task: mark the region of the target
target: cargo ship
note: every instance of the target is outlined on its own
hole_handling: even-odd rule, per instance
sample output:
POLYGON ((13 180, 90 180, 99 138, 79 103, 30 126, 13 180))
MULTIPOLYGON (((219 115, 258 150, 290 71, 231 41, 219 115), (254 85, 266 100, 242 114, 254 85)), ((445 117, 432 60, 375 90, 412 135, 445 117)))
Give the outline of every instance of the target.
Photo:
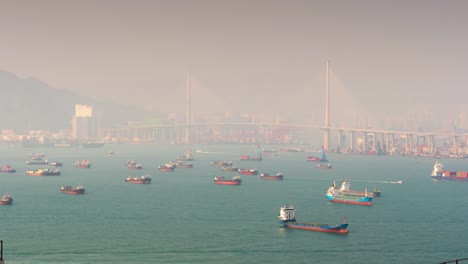
POLYGON ((212 161, 211 164, 212 166, 219 167, 225 167, 232 166, 232 161, 212 161))
POLYGON ((267 173, 261 173, 260 178, 266 180, 283 180, 283 175, 282 173, 278 173, 275 175, 270 175, 267 173))
POLYGON ((231 179, 225 179, 224 176, 217 176, 214 178, 214 182, 215 184, 226 185, 239 185, 241 184, 241 180, 240 176, 236 175, 231 179))
POLYGON ((59 167, 63 166, 63 163, 61 162, 52 162, 51 161, 50 166, 59 167))
POLYGON ((340 203, 371 206, 372 204, 372 197, 367 196, 367 190, 365 190, 365 194, 362 196, 353 196, 341 194, 339 188, 336 187, 335 182, 327 191, 326 196, 331 202, 340 203))
POLYGON ((0 168, 0 172, 3 173, 16 173, 16 169, 15 169, 8 165, 4 165, 0 168))
POLYGON ((433 179, 444 180, 468 180, 468 172, 466 171, 445 171, 442 164, 437 159, 436 161, 431 175, 433 179))
POLYGON ((141 169, 143 168, 141 164, 137 163, 135 160, 131 160, 127 162, 127 167, 130 169, 141 169))
POLYGON ((238 171, 238 167, 236 166, 224 166, 226 167, 221 167, 221 170, 226 171, 232 172, 236 172, 238 171))
POLYGON ((83 160, 75 162, 74 167, 79 168, 89 168, 91 167, 91 163, 87 160, 83 160))
POLYGON ((178 161, 179 162, 175 163, 175 167, 178 168, 193 168, 193 163, 188 162, 178 161))
POLYGON ((159 171, 164 172, 171 172, 173 171, 175 166, 174 166, 167 164, 163 164, 165 165, 161 165, 158 167, 159 171))
POLYGON ((61 175, 61 172, 57 169, 53 170, 49 169, 38 169, 36 170, 28 170, 26 171, 26 175, 31 176, 57 176, 61 175))
POLYGON ((320 152, 321 153, 320 157, 313 156, 309 156, 305 159, 308 161, 319 162, 328 162, 328 161, 325 151, 324 147, 322 145, 320 152))
POLYGON ((370 197, 380 197, 382 192, 377 190, 375 184, 374 186, 374 190, 371 192, 363 191, 351 190, 351 184, 346 178, 342 183, 342 184, 339 190, 340 194, 352 196, 366 196, 366 195, 370 197))
POLYGON ((259 145, 257 145, 257 149, 256 156, 252 157, 247 155, 242 155, 240 159, 242 161, 249 161, 247 160, 254 161, 261 161, 263 160, 262 153, 262 152, 259 145))
POLYGON ((29 160, 25 162, 27 163, 25 164, 30 165, 47 165, 49 163, 48 160, 29 160))
POLYGON ((329 233, 344 234, 348 234, 348 228, 347 230, 348 225, 344 217, 342 224, 327 224, 319 223, 301 222, 297 222, 295 218, 295 208, 290 205, 285 205, 280 208, 279 216, 278 216, 280 224, 285 227, 310 231, 324 232, 329 233))
POLYGON ((332 165, 330 164, 317 164, 316 167, 320 169, 331 169, 332 167, 332 165))
POLYGON ((13 202, 13 200, 9 194, 4 195, 1 199, 0 197, 0 205, 11 205, 13 202))
POLYGON ((147 184, 151 183, 151 176, 149 175, 144 175, 140 177, 127 177, 125 180, 125 182, 129 183, 140 184, 147 184))
POLYGON ((73 187, 68 185, 64 185, 62 186, 61 186, 60 190, 62 193, 71 194, 84 194, 85 190, 86 189, 82 186, 73 187))
POLYGON ((238 169, 238 173, 242 175, 258 175, 258 170, 252 169, 238 169))

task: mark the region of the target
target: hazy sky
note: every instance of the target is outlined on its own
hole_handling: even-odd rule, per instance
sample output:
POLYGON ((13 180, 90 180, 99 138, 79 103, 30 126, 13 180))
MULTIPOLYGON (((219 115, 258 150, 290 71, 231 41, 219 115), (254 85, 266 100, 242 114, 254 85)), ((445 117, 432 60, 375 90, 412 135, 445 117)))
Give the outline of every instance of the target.
POLYGON ((376 115, 400 116, 412 112, 453 113, 468 103, 468 15, 468 1, 311 1, 199 1, 195 0, 79 1, 18 1, 0 0, 0 68, 22 77, 34 77, 60 89, 66 89, 95 98, 151 107, 161 111, 184 111, 187 70, 191 72, 194 111, 240 111, 304 116, 310 118, 323 115, 326 61, 330 59, 332 74, 332 108, 335 116, 357 112, 356 107, 376 115))

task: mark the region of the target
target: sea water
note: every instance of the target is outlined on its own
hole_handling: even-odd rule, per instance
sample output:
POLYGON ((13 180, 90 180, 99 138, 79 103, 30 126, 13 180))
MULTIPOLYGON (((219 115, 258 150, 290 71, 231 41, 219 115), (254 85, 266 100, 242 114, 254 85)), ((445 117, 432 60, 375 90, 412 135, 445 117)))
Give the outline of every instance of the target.
MULTIPOLYGON (((4 240, 4 260, 8 263, 300 263, 436 263, 468 256, 467 244, 468 240, 468 182, 442 181, 432 180, 430 176, 434 160, 395 156, 375 156, 327 153, 333 169, 317 169, 314 162, 306 162, 307 153, 278 152, 277 156, 265 155, 263 161, 238 161, 241 155, 255 155, 255 146, 216 145, 192 146, 203 150, 194 154, 194 167, 190 169, 177 168, 172 172, 158 172, 157 167, 172 160, 185 152, 183 145, 131 145, 119 144, 96 148, 46 148, 42 149, 0 146, 0 165, 8 164, 17 169, 16 174, 0 174, 0 195, 8 193, 14 198, 14 205, 0 207, 0 239, 4 240), (345 216, 349 225, 349 235, 341 235, 289 229, 280 226, 277 218, 280 207, 285 204, 295 205, 297 221, 340 223, 345 216), (338 185, 346 177, 351 183, 352 189, 373 191, 374 186, 383 193, 380 198, 375 198, 372 207, 331 203, 325 197, 326 190, 335 180, 338 185), (214 185, 213 178, 219 174, 229 178, 236 174, 209 165, 214 160, 232 160, 238 168, 254 169, 272 174, 283 172, 284 181, 261 180, 258 176, 242 176, 242 184, 238 186, 214 185), (63 161, 62 176, 34 177, 26 176, 25 170, 45 166, 24 164, 31 152, 45 153, 48 161, 63 161), (68 195, 60 192, 60 185, 84 185, 87 192, 83 195, 68 195), (129 176, 138 177, 145 174, 153 175, 151 185, 125 184, 124 179, 129 176), (73 163, 84 158, 93 163, 90 169, 73 168, 73 163), (130 160, 135 160, 143 166, 143 170, 129 170, 125 164, 130 160), (392 184, 387 182, 403 180, 405 184, 392 184), (112 150, 116 155, 107 155, 112 150)), ((447 170, 468 170, 467 159, 441 159, 447 170)))

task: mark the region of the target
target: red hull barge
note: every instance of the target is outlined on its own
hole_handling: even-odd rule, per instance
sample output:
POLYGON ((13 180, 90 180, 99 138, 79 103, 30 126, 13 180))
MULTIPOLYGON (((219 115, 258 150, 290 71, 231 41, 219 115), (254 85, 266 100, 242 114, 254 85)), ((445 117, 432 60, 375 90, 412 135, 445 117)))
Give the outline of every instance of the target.
POLYGON ((238 169, 238 173, 244 175, 258 175, 258 171, 254 169, 238 169))
POLYGON ((235 176, 230 180, 224 178, 224 176, 217 176, 214 178, 214 182, 215 184, 224 185, 240 185, 241 183, 241 178, 239 176, 235 176))
POLYGON ((3 173, 16 173, 16 169, 13 168, 8 165, 5 165, 1 167, 0 172, 3 173))
POLYGON ((331 202, 338 203, 350 204, 359 205, 371 206, 372 204, 372 202, 371 201, 365 202, 354 201, 346 200, 332 199, 334 200, 330 200, 331 202))
POLYGON ((129 183, 138 184, 150 184, 151 182, 151 177, 148 175, 144 175, 139 178, 135 177, 134 178, 128 177, 125 180, 125 182, 129 183))
POLYGON ((260 176, 261 179, 268 180, 283 180, 283 175, 282 173, 278 173, 275 175, 270 175, 267 173, 262 173, 260 176))

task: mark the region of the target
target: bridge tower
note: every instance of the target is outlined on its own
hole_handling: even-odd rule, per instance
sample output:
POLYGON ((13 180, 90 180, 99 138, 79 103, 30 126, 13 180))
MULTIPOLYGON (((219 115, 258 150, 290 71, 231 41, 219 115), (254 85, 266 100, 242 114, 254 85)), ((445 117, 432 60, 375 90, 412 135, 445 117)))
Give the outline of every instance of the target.
POLYGON ((191 119, 190 99, 190 72, 188 72, 187 81, 187 89, 186 108, 186 126, 185 139, 185 143, 190 146, 191 119))
POLYGON ((330 142, 330 113, 329 94, 329 63, 327 60, 326 69, 326 87, 325 106, 325 122, 324 131, 325 129, 324 136, 324 141, 323 146, 325 150, 329 150, 330 142))

